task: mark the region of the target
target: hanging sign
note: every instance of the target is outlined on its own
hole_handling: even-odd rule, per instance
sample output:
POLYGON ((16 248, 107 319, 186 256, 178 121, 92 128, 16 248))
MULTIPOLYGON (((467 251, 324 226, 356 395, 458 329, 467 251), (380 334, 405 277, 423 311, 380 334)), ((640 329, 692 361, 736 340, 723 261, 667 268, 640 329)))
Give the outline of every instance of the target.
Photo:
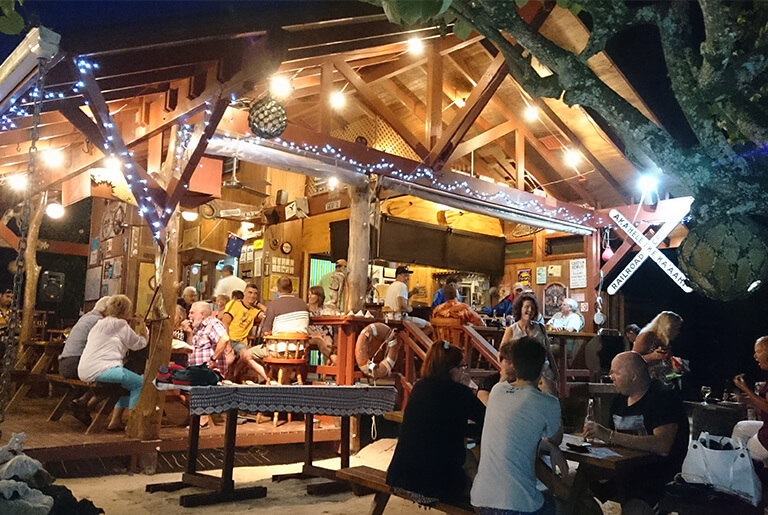
POLYGON ((609 214, 610 218, 640 247, 640 251, 609 286, 606 291, 611 295, 615 294, 640 266, 644 261, 650 257, 684 292, 689 293, 693 291, 686 283, 687 277, 657 248, 679 223, 689 210, 680 214, 680 219, 667 221, 650 240, 617 210, 612 209, 609 214))

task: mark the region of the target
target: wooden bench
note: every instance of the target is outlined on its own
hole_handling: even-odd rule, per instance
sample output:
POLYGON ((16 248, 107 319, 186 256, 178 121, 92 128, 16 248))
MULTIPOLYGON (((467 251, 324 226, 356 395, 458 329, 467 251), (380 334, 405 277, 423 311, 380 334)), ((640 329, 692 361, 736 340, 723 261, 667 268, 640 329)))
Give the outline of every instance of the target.
MULTIPOLYGON (((374 492, 374 502, 369 515, 382 515, 391 495, 397 495, 390 486, 386 484, 386 472, 366 466, 357 466, 342 469, 336 472, 337 478, 349 482, 355 495, 366 495, 374 492)), ((448 514, 465 515, 474 515, 475 512, 471 505, 455 505, 440 501, 431 508, 448 514)), ((410 500, 407 497, 401 497, 410 500)))
POLYGON ((106 400, 101 408, 92 419, 93 420, 84 433, 88 434, 106 425, 110 414, 120 397, 128 395, 130 393, 119 384, 115 383, 108 383, 88 382, 72 379, 68 379, 58 375, 49 374, 45 377, 53 385, 59 385, 65 387, 66 393, 58 403, 49 417, 48 421, 58 421, 67 410, 70 402, 80 395, 86 390, 90 390, 96 397, 106 397, 106 400))

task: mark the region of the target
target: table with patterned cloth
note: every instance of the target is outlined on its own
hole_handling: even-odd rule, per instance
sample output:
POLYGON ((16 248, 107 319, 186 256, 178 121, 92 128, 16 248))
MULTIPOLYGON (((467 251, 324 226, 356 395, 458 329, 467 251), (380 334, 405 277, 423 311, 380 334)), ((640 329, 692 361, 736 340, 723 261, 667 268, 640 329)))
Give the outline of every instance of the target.
POLYGON ((329 415, 341 417, 341 468, 349 467, 349 450, 350 416, 365 414, 379 415, 392 410, 395 404, 396 388, 387 386, 341 386, 319 385, 295 386, 227 386, 184 387, 189 392, 190 422, 187 464, 181 481, 148 485, 146 492, 173 491, 190 486, 197 486, 213 491, 180 496, 180 505, 188 507, 266 496, 266 488, 261 486, 235 489, 233 475, 238 410, 250 412, 278 411, 305 413, 305 462, 301 476, 335 478, 335 471, 327 470, 313 465, 313 415, 329 415), (199 441, 199 421, 201 415, 227 412, 225 432, 224 461, 221 478, 199 473, 196 469, 199 441))

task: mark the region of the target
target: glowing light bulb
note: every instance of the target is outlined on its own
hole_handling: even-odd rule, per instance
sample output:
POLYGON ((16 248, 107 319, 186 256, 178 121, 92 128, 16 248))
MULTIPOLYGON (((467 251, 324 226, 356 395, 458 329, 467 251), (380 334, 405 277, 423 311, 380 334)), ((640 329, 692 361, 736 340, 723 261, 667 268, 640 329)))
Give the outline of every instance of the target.
POLYGON ((46 207, 46 215, 53 219, 58 219, 62 217, 64 213, 64 209, 62 205, 56 202, 51 202, 46 207))
POLYGON ((657 190, 658 184, 658 179, 654 176, 649 174, 645 174, 640 176, 638 180, 638 186, 643 194, 651 193, 657 190))
POLYGON ((334 92, 330 98, 331 105, 334 109, 338 109, 342 108, 345 104, 346 100, 342 92, 334 92))
POLYGON ((457 97, 454 101, 455 105, 459 108, 463 108, 466 104, 465 100, 463 98, 459 97, 457 97))
POLYGON ((421 55, 424 50, 424 45, 422 40, 416 37, 413 37, 408 40, 408 51, 416 55, 421 55))
POLYGON ((105 158, 104 163, 105 167, 111 170, 120 170, 122 166, 122 164, 121 160, 115 157, 105 158))
POLYGON ((328 181, 328 185, 330 190, 335 190, 339 183, 338 179, 335 177, 331 177, 328 181))
POLYGON ((182 211, 181 213, 181 217, 186 221, 192 222, 198 219, 198 212, 196 211, 182 211))
POLYGON ((270 92, 275 98, 280 99, 287 97, 291 93, 292 89, 290 80, 283 76, 273 76, 270 80, 270 92))
POLYGON ((570 149, 565 150, 564 158, 567 165, 574 167, 580 163, 581 159, 581 155, 577 152, 570 149))
POLYGON ((19 174, 8 177, 8 183, 12 189, 17 191, 21 191, 27 188, 28 184, 28 179, 27 175, 22 175, 19 174))
POLYGON ((539 117, 539 109, 534 106, 530 105, 525 109, 524 113, 524 117, 529 121, 534 121, 538 119, 539 117))
POLYGON ((64 161, 64 156, 60 150, 56 149, 49 149, 42 153, 42 158, 47 167, 53 168, 57 168, 62 166, 64 161))

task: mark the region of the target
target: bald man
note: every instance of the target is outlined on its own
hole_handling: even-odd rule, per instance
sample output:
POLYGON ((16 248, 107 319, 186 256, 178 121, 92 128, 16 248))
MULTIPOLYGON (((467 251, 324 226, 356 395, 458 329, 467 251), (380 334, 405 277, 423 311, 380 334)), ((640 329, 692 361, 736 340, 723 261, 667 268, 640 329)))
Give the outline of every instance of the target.
POLYGON ((664 495, 664 486, 680 471, 687 449, 689 430, 684 407, 676 391, 665 389, 663 385, 650 377, 647 364, 641 355, 631 351, 618 354, 612 361, 610 375, 619 394, 611 405, 609 428, 593 422, 585 422, 584 436, 595 437, 613 445, 646 451, 656 455, 656 459, 639 470, 630 470, 607 482, 590 485, 596 497, 605 500, 609 498, 622 501, 622 515, 652 514, 655 506, 664 495))

